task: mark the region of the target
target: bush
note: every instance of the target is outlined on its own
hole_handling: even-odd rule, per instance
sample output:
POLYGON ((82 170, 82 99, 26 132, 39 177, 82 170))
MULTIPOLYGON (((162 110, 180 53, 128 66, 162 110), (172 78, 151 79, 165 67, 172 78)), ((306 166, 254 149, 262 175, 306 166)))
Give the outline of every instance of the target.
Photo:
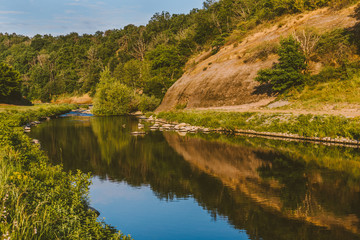
POLYGON ((129 113, 132 109, 132 105, 131 105, 134 100, 134 94, 130 88, 125 85, 118 82, 116 82, 111 85, 106 85, 102 87, 97 89, 94 100, 94 104, 93 113, 97 115, 123 115, 129 113))
POLYGON ((355 46, 352 46, 352 40, 354 37, 352 33, 344 29, 337 29, 321 36, 316 46, 316 51, 320 61, 327 65, 336 67, 340 66, 348 61, 351 55, 352 55, 356 52, 355 46))
POLYGON ((150 97, 146 95, 141 95, 139 101, 140 99, 137 109, 143 112, 155 111, 154 110, 160 105, 161 101, 161 100, 153 96, 150 97))
POLYGON ((132 103, 134 100, 135 95, 131 89, 127 86, 121 83, 111 76, 110 72, 107 67, 101 74, 100 82, 96 91, 94 100, 94 104, 93 113, 97 115, 123 115, 129 113, 132 109, 132 103))
POLYGON ((305 54, 300 50, 300 44, 290 36, 289 38, 282 40, 278 51, 279 57, 279 63, 275 64, 273 68, 271 69, 260 70, 256 79, 258 81, 266 84, 271 83, 273 91, 281 92, 293 86, 302 85, 305 81, 305 77, 304 73, 307 67, 305 54))

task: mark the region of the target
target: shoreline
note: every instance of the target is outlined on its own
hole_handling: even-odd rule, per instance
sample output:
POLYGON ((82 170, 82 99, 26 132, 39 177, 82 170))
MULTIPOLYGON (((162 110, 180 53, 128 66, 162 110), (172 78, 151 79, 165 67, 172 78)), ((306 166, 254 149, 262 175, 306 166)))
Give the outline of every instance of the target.
POLYGON ((12 239, 26 239, 39 238, 54 239, 59 237, 67 239, 75 234, 81 239, 86 239, 90 237, 98 239, 131 239, 103 221, 98 220, 96 212, 90 209, 87 197, 90 180, 90 175, 79 172, 73 173, 64 172, 60 165, 51 165, 48 158, 43 150, 39 149, 38 143, 24 133, 23 125, 43 119, 49 116, 59 116, 76 108, 76 105, 54 105, 42 108, 34 108, 27 111, 11 111, 0 113, 0 169, 4 169, 0 177, 0 197, 4 211, 0 215, 4 220, 0 227, 0 231, 12 239))
POLYGON ((245 136, 252 137, 258 137, 286 141, 309 142, 316 144, 319 144, 335 146, 341 146, 355 148, 359 148, 360 144, 359 140, 351 139, 343 137, 339 137, 333 138, 328 136, 326 137, 321 137, 303 136, 298 134, 290 133, 279 132, 265 131, 258 131, 250 129, 227 129, 222 127, 218 128, 213 128, 205 126, 201 126, 193 125, 184 121, 173 121, 167 120, 163 118, 156 118, 160 114, 155 115, 155 114, 148 117, 144 115, 133 115, 139 119, 139 130, 144 129, 144 126, 142 126, 142 120, 153 125, 149 127, 150 131, 173 131, 177 132, 181 135, 185 135, 188 133, 210 133, 229 134, 245 136))

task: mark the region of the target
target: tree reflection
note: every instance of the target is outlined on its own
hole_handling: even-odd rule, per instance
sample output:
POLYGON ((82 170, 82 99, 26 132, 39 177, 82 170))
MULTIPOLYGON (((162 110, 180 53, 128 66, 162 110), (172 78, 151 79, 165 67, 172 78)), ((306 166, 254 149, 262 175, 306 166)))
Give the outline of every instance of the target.
POLYGON ((79 169, 112 181, 124 181, 133 186, 149 185, 159 198, 168 200, 192 197, 215 218, 220 215, 227 218, 234 227, 245 230, 252 239, 355 239, 359 237, 359 174, 347 166, 356 166, 359 155, 358 151, 345 149, 284 142, 244 138, 240 137, 206 136, 181 137, 175 133, 151 133, 143 137, 130 136, 130 132, 136 130, 137 122, 130 118, 109 117, 107 118, 75 119, 62 119, 51 121, 33 131, 30 136, 39 139, 55 163, 62 163, 67 171, 79 169), (331 159, 341 164, 338 170, 330 163, 331 159))

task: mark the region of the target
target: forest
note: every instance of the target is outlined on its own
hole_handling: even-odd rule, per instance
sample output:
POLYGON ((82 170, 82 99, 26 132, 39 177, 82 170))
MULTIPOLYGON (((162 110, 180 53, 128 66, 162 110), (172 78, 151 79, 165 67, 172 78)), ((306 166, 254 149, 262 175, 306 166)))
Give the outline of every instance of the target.
MULTIPOLYGON (((116 87, 111 91, 112 97, 116 97, 117 92, 121 91, 120 98, 132 103, 125 111, 132 109, 150 110, 158 105, 169 87, 182 76, 185 65, 191 56, 202 51, 211 49, 213 55, 228 41, 228 37, 235 29, 239 33, 238 40, 258 25, 282 15, 302 12, 328 6, 335 8, 340 8, 355 2, 351 0, 240 0, 205 0, 202 9, 193 9, 187 14, 171 14, 167 12, 155 13, 145 26, 128 25, 120 29, 114 29, 103 32, 99 31, 93 34, 85 34, 71 33, 59 36, 43 35, 36 35, 31 37, 8 33, 0 33, 0 61, 19 73, 10 93, 0 93, 0 100, 22 96, 31 101, 38 100, 42 102, 49 102, 62 95, 72 96, 88 93, 101 101, 106 101, 108 87, 115 83, 116 87)), ((98 114, 105 114, 106 110, 102 108, 96 110, 98 114)))

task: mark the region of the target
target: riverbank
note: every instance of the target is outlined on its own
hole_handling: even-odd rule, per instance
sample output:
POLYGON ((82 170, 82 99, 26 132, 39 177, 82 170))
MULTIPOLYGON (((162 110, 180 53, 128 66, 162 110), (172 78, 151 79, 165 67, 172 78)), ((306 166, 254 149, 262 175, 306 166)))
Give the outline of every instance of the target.
POLYGON ((75 173, 65 173, 60 166, 51 166, 44 152, 23 133, 22 125, 48 117, 60 115, 74 109, 77 105, 49 105, 49 106, 30 108, 24 111, 14 109, 6 111, 0 113, 0 201, 1 213, 0 236, 4 239, 131 239, 117 232, 113 227, 107 225, 103 222, 98 222, 96 214, 88 208, 88 188, 91 183, 89 175, 83 174, 79 171, 75 173))
POLYGON ((281 113, 240 112, 199 111, 183 111, 160 112, 150 117, 149 122, 154 121, 155 127, 162 128, 165 123, 165 130, 181 130, 184 132, 219 132, 252 135, 262 137, 269 137, 290 140, 292 139, 319 142, 358 146, 360 135, 360 118, 356 117, 352 118, 343 116, 303 114, 281 113))

